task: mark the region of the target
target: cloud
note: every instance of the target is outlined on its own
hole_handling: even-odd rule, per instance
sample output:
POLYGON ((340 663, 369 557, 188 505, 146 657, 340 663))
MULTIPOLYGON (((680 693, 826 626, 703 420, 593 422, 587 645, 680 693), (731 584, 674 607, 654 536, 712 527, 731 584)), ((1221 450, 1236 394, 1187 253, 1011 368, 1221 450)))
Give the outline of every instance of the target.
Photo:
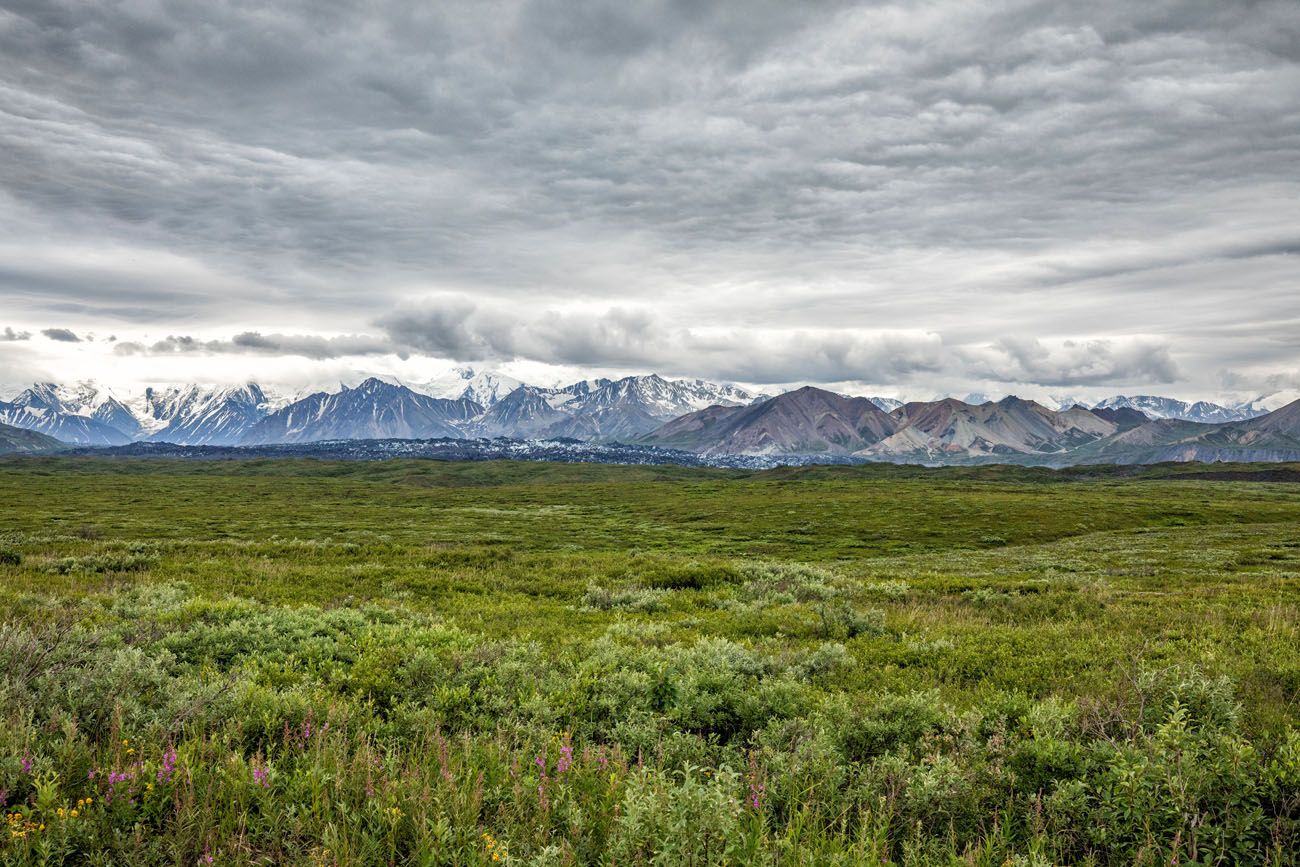
POLYGON ((31 333, 26 331, 16 331, 11 327, 7 326, 0 335, 0 341, 7 342, 27 341, 32 337, 31 333))
POLYGON ((650 370, 682 376, 698 376, 757 383, 828 382, 918 383, 927 377, 1058 386, 1098 386, 1123 383, 1172 383, 1180 377, 1168 343, 1157 339, 1064 339, 1051 342, 1004 337, 988 343, 952 344, 940 333, 833 328, 797 329, 679 328, 666 323, 647 310, 618 308, 598 313, 569 313, 551 310, 518 312, 449 299, 399 311, 376 321, 395 345, 433 356, 469 361, 503 362, 525 360, 557 365, 650 370))
POLYGON ((41 331, 42 335, 51 340, 60 342, 71 343, 77 343, 83 340, 71 330, 64 328, 48 328, 41 331))
POLYGON ((1179 373, 1168 344, 1160 340, 1066 339, 1051 345, 1037 339, 1003 338, 985 346, 966 348, 961 353, 967 362, 969 373, 975 377, 1007 383, 1030 383, 1051 386, 1090 386, 1132 382, 1166 384, 1178 381, 1179 373))
POLYGON ((21 322, 57 321, 124 335, 122 357, 286 355, 315 360, 433 348, 466 359, 553 357, 570 364, 690 364, 785 378, 858 370, 880 376, 1037 375, 1069 385, 1131 374, 1210 388, 1220 368, 1294 369, 1295 201, 1300 192, 1300 9, 1283 0, 1170 3, 939 0, 925 5, 858 2, 536 0, 334 3, 286 0, 255 16, 240 4, 88 4, 67 0, 10 1, 0 34, 0 301, 21 322), (420 323, 386 325, 380 340, 300 337, 313 332, 345 334, 378 317, 388 321, 433 293, 471 298, 471 308, 419 309, 420 323), (141 333, 256 334, 246 340, 151 345, 141 333), (1040 340, 1049 352, 1000 344, 1007 334, 1040 340))
POLYGON ((202 339, 186 335, 171 335, 147 345, 137 341, 120 341, 114 347, 114 354, 121 356, 193 354, 245 354, 275 356, 298 356, 318 360, 357 356, 392 354, 403 357, 407 352, 386 339, 359 335, 334 336, 267 334, 250 331, 240 333, 227 340, 217 339, 202 339))

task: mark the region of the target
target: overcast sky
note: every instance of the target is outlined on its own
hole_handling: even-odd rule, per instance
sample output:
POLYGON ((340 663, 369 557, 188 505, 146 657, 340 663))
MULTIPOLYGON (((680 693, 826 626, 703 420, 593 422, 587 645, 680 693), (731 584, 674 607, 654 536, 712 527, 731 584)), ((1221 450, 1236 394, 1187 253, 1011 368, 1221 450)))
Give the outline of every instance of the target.
POLYGON ((315 383, 369 370, 418 379, 452 360, 553 381, 582 373, 657 372, 771 386, 814 382, 856 391, 921 397, 970 391, 1095 395, 1140 391, 1198 398, 1300 387, 1300 3, 1215 0, 882 3, 569 0, 356 3, 337 0, 0 0, 0 384, 99 377, 124 385, 185 379, 315 383))

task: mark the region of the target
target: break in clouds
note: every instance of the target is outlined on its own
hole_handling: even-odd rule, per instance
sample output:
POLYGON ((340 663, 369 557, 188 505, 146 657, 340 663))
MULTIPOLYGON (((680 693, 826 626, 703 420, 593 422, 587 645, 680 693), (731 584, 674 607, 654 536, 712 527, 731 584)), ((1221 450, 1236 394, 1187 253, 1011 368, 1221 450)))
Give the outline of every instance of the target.
POLYGON ((855 382, 906 391, 958 391, 976 384, 1113 389, 1155 386, 1190 397, 1279 387, 1300 377, 1300 223, 1300 7, 1293 2, 704 3, 530 2, 209 4, 0 0, 0 310, 0 369, 7 381, 45 373, 68 379, 117 370, 164 381, 180 359, 203 359, 207 376, 245 374, 257 360, 295 358, 305 365, 428 358, 711 377, 756 384, 855 382))

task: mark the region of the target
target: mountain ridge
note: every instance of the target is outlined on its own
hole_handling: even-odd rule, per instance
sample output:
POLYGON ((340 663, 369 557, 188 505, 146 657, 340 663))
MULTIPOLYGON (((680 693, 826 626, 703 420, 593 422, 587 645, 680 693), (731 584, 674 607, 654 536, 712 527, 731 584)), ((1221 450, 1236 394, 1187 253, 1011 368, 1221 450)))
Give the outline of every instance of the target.
MULTIPOLYGON (((772 396, 698 379, 669 380, 657 374, 579 381, 558 388, 529 385, 492 371, 464 367, 418 389, 387 377, 369 377, 357 385, 285 399, 252 382, 230 386, 185 385, 149 389, 131 398, 89 380, 68 384, 36 383, 0 406, 0 422, 79 446, 104 447, 143 441, 212 446, 356 439, 451 438, 563 439, 685 449, 697 454, 816 455, 875 461, 960 463, 998 460, 1041 463, 1170 460, 1283 459, 1300 453, 1300 399, 1261 414, 1202 401, 1191 403, 1149 395, 1113 396, 1088 407, 1078 402, 1055 409, 1013 395, 994 402, 983 395, 904 403, 891 398, 849 396, 809 386, 772 396)), ((1250 402, 1256 408, 1286 395, 1280 392, 1250 402)))

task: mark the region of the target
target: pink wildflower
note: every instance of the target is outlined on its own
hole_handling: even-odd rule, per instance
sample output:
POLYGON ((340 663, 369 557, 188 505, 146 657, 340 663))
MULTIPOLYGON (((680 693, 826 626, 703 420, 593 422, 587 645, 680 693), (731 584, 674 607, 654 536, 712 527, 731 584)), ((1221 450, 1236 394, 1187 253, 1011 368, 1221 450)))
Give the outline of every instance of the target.
POLYGON ((175 749, 170 749, 163 755, 162 764, 156 775, 157 782, 170 782, 174 773, 177 759, 177 755, 175 749))

